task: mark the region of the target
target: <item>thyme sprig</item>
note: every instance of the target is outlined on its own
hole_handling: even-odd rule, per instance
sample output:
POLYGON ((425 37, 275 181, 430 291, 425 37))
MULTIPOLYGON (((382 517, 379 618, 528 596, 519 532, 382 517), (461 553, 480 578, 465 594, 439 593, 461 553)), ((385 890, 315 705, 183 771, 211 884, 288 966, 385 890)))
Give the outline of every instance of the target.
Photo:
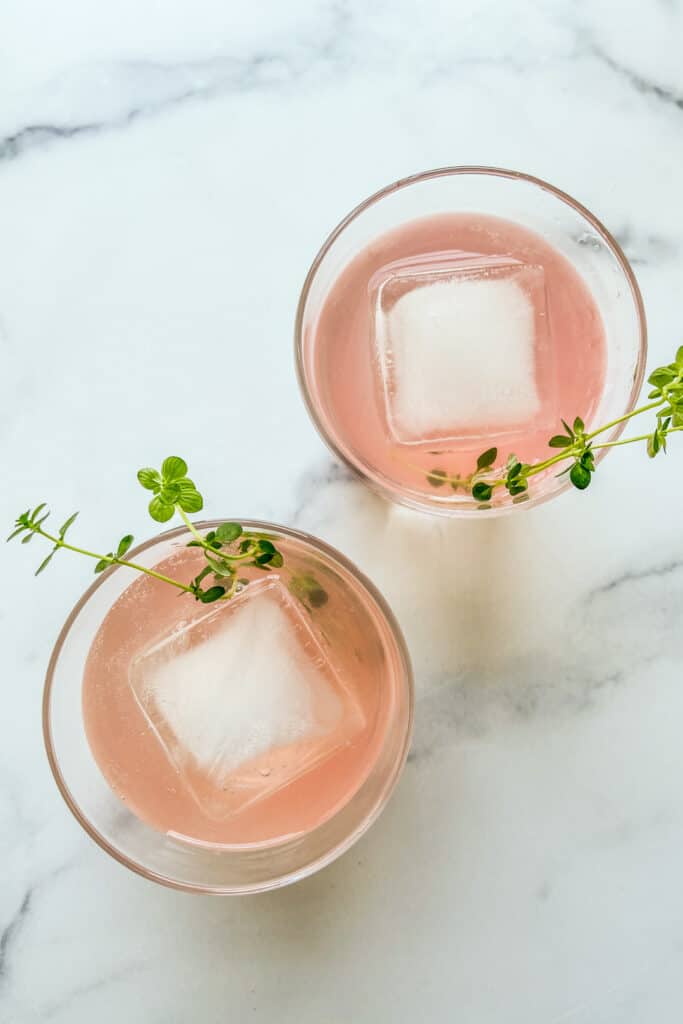
POLYGON ((683 346, 680 346, 672 363, 658 368, 647 378, 651 387, 647 403, 589 432, 582 419, 577 416, 571 425, 562 419, 563 432, 552 436, 547 444, 558 452, 534 463, 521 462, 513 452, 503 464, 497 465, 499 450, 492 446, 478 457, 475 470, 468 476, 452 475, 442 468, 431 469, 425 477, 432 487, 450 486, 454 490, 464 489, 483 507, 488 507, 495 491, 504 487, 516 504, 529 499, 529 481, 534 477, 564 463, 569 463, 557 476, 568 474, 573 487, 584 491, 590 484, 596 469, 595 454, 599 450, 643 442, 651 459, 667 450, 667 439, 673 433, 683 430, 683 346), (618 426, 646 413, 655 412, 655 423, 649 432, 613 441, 595 441, 602 435, 618 426))
POLYGON ((239 523, 225 522, 203 535, 190 520, 188 514, 199 512, 203 507, 203 497, 189 477, 187 463, 175 455, 164 460, 160 471, 145 467, 137 472, 138 482, 153 494, 147 510, 156 522, 167 522, 177 513, 193 537, 187 546, 202 548, 206 563, 200 572, 187 584, 125 558, 134 541, 133 534, 125 534, 110 552, 101 554, 71 543, 65 537, 79 515, 76 511, 61 525, 56 533, 49 532, 43 525, 50 515, 44 502, 18 516, 8 540, 20 537, 22 544, 27 544, 37 535, 52 544, 52 549, 39 565, 35 574, 39 575, 47 568, 56 553, 62 549, 72 551, 95 560, 94 572, 99 574, 114 565, 125 566, 168 584, 204 603, 229 599, 249 582, 238 573, 242 566, 253 566, 265 572, 283 566, 283 556, 269 538, 244 529, 239 523))

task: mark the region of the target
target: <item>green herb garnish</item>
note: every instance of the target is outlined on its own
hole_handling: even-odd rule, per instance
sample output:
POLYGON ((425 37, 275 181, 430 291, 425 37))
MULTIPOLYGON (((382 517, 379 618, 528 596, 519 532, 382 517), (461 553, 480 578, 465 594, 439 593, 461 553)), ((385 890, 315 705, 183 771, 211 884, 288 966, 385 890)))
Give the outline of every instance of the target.
POLYGON ((510 454, 504 465, 496 466, 498 448, 490 448, 479 456, 476 468, 469 476, 449 475, 443 468, 434 468, 426 474, 427 482, 434 487, 449 485, 455 491, 461 488, 469 493, 483 508, 488 508, 495 491, 503 486, 517 503, 528 500, 529 479, 565 461, 571 462, 558 475, 569 474, 570 481, 578 490, 585 490, 590 484, 596 468, 594 453, 598 450, 641 442, 646 444, 647 453, 652 458, 667 450, 667 438, 672 433, 683 430, 683 345, 677 351, 674 362, 657 369, 649 376, 648 381, 652 388, 648 395, 648 403, 588 433, 581 417, 576 417, 571 426, 562 419, 563 431, 550 438, 548 446, 559 451, 547 459, 531 464, 520 462, 515 454, 510 454), (615 441, 595 443, 596 438, 617 426, 645 413, 656 410, 656 421, 652 432, 615 441))
POLYGON ((133 544, 133 537, 130 533, 122 537, 115 549, 106 554, 100 554, 72 544, 64 538, 79 514, 74 512, 62 525, 55 536, 42 527, 50 514, 43 503, 19 516, 8 541, 20 536, 24 545, 37 535, 50 542, 54 547, 36 570, 36 575, 41 573, 60 549, 73 551, 96 560, 95 573, 100 573, 114 565, 123 565, 167 583, 205 603, 228 599, 249 582, 238 573, 241 566, 248 565, 266 571, 283 566, 283 556, 269 538, 244 530, 239 523, 227 522, 202 535, 188 518, 188 513, 198 513, 203 507, 203 498, 192 480, 187 476, 188 468, 184 460, 174 455, 164 460, 160 471, 148 468, 139 469, 137 476, 141 485, 153 494, 149 507, 150 516, 157 522, 166 523, 177 513, 193 537, 187 547, 202 547, 206 564, 196 577, 186 584, 126 559, 125 555, 133 544))
POLYGON ((329 598, 328 594, 311 572, 292 576, 289 585, 290 592, 303 604, 310 610, 316 609, 320 608, 326 604, 329 598))

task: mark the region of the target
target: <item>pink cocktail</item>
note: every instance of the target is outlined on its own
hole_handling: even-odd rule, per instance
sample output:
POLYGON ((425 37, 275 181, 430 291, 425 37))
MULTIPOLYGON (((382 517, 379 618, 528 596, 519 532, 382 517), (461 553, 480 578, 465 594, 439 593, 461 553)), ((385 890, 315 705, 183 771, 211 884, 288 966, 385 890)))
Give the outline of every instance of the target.
MULTIPOLYGON (((502 462, 512 453, 522 462, 537 462, 548 456, 548 439, 579 416, 588 426, 600 416, 607 421, 629 409, 642 379, 645 333, 640 295, 633 275, 617 244, 588 211, 547 184, 515 173, 476 168, 458 168, 433 172, 397 183, 363 203, 333 232, 316 259, 304 287, 296 326, 299 375, 312 416, 334 451, 385 495, 412 506, 450 514, 478 509, 467 488, 480 453, 495 447, 502 462)), ((565 485, 550 474, 535 489, 531 504, 555 494, 565 485)), ((496 495, 494 511, 512 504, 508 498, 496 495)))
MULTIPOLYGON (((123 566, 110 570, 84 595, 63 629, 49 667, 43 715, 48 756, 62 793, 84 828, 112 855, 145 876, 177 887, 212 892, 257 891, 300 878, 336 857, 363 833, 385 803, 406 757, 412 713, 412 681, 407 651, 393 616, 371 583, 332 548, 294 531, 257 522, 244 526, 275 542, 283 563, 271 570, 243 566, 239 592, 229 600, 203 605, 152 576, 135 576, 123 566)), ((203 550, 187 546, 189 535, 184 528, 163 535, 132 553, 137 563, 174 578, 189 579, 203 568, 203 550)))

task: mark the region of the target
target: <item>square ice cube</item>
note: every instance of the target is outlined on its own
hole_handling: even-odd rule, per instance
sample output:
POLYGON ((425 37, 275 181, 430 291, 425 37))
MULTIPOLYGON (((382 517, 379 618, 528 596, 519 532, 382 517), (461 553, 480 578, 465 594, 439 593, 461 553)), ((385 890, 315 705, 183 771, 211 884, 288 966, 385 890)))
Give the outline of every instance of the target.
POLYGON ((492 432, 513 434, 533 420, 535 428, 554 422, 553 410, 554 368, 552 348, 549 343, 544 274, 541 266, 526 264, 508 257, 479 256, 463 253, 441 253, 431 257, 413 258, 388 265, 371 280, 370 295, 374 340, 388 429, 396 441, 407 444, 431 443, 490 436, 492 432), (538 385, 542 379, 544 392, 542 397, 538 385))
POLYGON ((322 762, 353 737, 365 725, 362 711, 335 671, 301 607, 278 579, 272 579, 252 583, 243 593, 172 633, 138 656, 131 665, 129 681, 138 702, 189 793, 201 809, 214 820, 224 819, 283 787, 322 762))

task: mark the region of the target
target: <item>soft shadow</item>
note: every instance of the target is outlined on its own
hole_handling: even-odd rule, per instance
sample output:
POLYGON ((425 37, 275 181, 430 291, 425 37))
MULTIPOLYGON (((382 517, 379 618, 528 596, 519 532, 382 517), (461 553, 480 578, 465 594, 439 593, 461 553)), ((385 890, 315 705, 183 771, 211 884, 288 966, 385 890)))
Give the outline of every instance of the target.
POLYGON ((422 756, 452 737, 454 728, 477 734, 490 727, 498 714, 532 714, 539 706, 565 699, 546 684, 572 664, 573 653, 567 650, 568 619, 577 620, 577 595, 584 577, 590 577, 593 553, 599 549, 600 538, 593 538, 591 529, 594 512, 591 501, 560 499, 535 510, 517 509, 510 515, 447 519, 412 512, 384 502, 355 480, 345 476, 320 489, 302 517, 302 524, 342 550, 375 582, 392 607, 404 633, 415 671, 417 707, 413 758, 422 756))
MULTIPOLYGON (((426 823, 420 824, 424 801, 420 800, 417 773, 409 766, 384 811, 365 836, 340 858, 323 870, 293 885, 255 896, 233 897, 222 901, 214 898, 181 897, 183 926, 205 935, 210 943, 233 942, 237 933, 249 954, 264 968, 270 958, 281 966, 288 961, 297 963, 319 961, 328 947, 330 956, 340 957, 346 947, 357 946, 369 907, 379 913, 387 898, 385 890, 393 890, 391 878, 407 878, 427 856, 427 842, 434 856, 434 839, 426 823)), ((173 894, 172 900, 177 905, 179 894, 173 894)))
POLYGON ((610 636, 622 636, 620 608, 614 618, 601 616, 597 634, 584 629, 584 594, 590 598, 591 580, 603 579, 604 567, 594 566, 604 541, 594 529, 595 503, 563 498, 534 511, 519 509, 509 516, 446 520, 402 510, 375 497, 368 488, 343 473, 322 473, 295 522, 342 550, 373 580, 391 605, 412 653, 417 695, 415 737, 409 763, 385 812, 361 841, 331 866, 293 887, 223 905, 193 901, 192 915, 212 922, 219 932, 247 923, 253 948, 293 958, 308 957, 335 937, 335 943, 357 942, 359 920, 367 920, 368 906, 390 914, 385 899, 387 862, 393 879, 411 878, 418 864, 452 856, 432 824, 423 791, 426 784, 441 786, 448 802, 458 805, 458 773, 439 774, 437 753, 465 736, 493 730, 502 716, 530 716, 584 703, 612 672, 608 650, 610 636), (597 671, 588 675, 585 663, 587 649, 597 671))
POLYGON ((410 772, 402 778, 385 810, 362 839, 330 866, 293 886, 289 886, 258 897, 249 908, 250 915, 254 913, 271 930, 281 924, 283 935, 295 942, 300 955, 304 955, 307 948, 317 948, 328 930, 338 931, 341 922, 351 923, 362 918, 380 874, 385 874, 387 863, 395 864, 398 850, 402 861, 416 863, 420 841, 414 826, 419 809, 419 798, 410 772), (299 927, 291 929, 294 921, 299 927))

